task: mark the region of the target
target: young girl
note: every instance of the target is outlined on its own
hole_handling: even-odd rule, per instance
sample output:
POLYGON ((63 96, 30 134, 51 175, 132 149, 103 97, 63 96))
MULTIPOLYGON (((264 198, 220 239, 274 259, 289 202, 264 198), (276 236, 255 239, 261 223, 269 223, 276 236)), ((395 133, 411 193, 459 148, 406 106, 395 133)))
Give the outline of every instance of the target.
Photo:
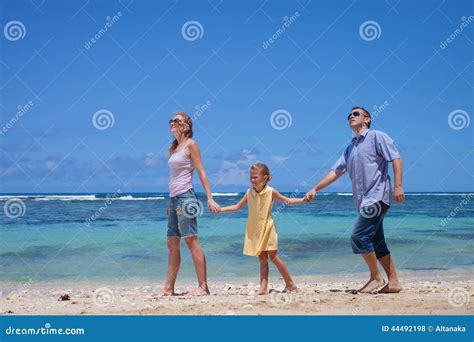
POLYGON ((261 163, 256 163, 250 167, 250 180, 252 184, 252 188, 248 189, 245 195, 237 204, 225 207, 219 209, 218 212, 231 212, 240 210, 248 202, 248 217, 243 254, 251 256, 258 256, 260 263, 260 284, 259 295, 268 294, 268 277, 269 273, 268 258, 272 261, 279 271, 285 282, 285 287, 284 292, 290 292, 298 289, 291 277, 287 268, 277 254, 278 246, 278 237, 273 219, 271 213, 274 200, 276 199, 285 204, 301 204, 307 202, 302 198, 289 198, 281 194, 275 189, 267 185, 272 177, 267 166, 261 163))

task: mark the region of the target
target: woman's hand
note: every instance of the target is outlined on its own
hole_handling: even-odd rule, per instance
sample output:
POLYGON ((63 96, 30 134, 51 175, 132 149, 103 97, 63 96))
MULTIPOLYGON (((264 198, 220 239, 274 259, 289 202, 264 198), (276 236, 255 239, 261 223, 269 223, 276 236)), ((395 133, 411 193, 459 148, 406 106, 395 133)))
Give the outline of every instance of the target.
POLYGON ((207 204, 208 202, 208 210, 214 214, 220 212, 221 209, 219 205, 212 199, 208 199, 207 204))
POLYGON ((169 205, 166 209, 166 214, 169 218, 170 213, 170 209, 169 205))

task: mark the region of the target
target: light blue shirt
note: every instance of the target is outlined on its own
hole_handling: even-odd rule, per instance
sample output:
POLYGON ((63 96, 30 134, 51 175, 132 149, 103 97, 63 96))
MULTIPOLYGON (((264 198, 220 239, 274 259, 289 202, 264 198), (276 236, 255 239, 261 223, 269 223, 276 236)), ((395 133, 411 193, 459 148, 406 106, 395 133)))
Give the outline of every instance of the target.
POLYGON ((358 211, 363 207, 382 201, 390 206, 392 194, 391 183, 388 173, 388 163, 401 157, 392 140, 385 132, 367 129, 363 131, 358 139, 354 137, 351 143, 346 149, 331 169, 338 175, 342 175, 347 171, 352 182, 353 201, 358 211))

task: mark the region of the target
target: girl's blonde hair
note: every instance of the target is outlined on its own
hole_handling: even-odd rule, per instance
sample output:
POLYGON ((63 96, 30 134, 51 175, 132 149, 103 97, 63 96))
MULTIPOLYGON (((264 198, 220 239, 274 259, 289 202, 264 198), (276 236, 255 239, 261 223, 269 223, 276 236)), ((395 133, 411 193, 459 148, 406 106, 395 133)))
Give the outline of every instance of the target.
POLYGON ((267 181, 265 185, 271 180, 272 176, 267 165, 263 163, 258 162, 254 164, 250 167, 250 171, 257 170, 261 173, 260 174, 268 176, 268 177, 267 181))
MULTIPOLYGON (((186 113, 182 112, 178 112, 173 115, 175 116, 180 115, 183 119, 179 126, 183 129, 184 129, 184 135, 189 138, 193 138, 193 125, 192 120, 186 113)), ((173 154, 179 144, 176 138, 175 138, 170 145, 168 152, 170 155, 173 154)))

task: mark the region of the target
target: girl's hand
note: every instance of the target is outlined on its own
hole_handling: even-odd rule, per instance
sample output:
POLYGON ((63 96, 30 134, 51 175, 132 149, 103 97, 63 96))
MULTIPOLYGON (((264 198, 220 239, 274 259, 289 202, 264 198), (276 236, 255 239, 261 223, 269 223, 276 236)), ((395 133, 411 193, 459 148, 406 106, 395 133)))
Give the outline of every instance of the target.
POLYGON ((170 213, 170 209, 168 206, 166 209, 166 214, 169 218, 170 213))

